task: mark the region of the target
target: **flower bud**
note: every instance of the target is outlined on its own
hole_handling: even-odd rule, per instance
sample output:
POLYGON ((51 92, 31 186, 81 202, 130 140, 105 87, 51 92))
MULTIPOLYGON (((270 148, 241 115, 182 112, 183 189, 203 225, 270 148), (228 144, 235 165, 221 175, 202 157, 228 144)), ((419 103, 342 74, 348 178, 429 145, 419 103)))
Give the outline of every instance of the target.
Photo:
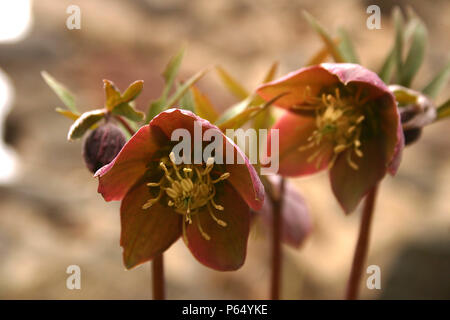
POLYGON ((83 150, 83 157, 86 165, 89 170, 94 173, 100 168, 112 161, 122 148, 126 142, 126 138, 120 129, 115 125, 111 123, 107 123, 100 126, 91 132, 84 141, 83 150))
POLYGON ((399 109, 405 140, 405 145, 408 145, 416 141, 420 138, 423 127, 431 123, 435 120, 437 115, 436 108, 432 101, 425 95, 414 90, 397 85, 390 85, 389 87, 390 91, 394 94, 399 105, 399 109))

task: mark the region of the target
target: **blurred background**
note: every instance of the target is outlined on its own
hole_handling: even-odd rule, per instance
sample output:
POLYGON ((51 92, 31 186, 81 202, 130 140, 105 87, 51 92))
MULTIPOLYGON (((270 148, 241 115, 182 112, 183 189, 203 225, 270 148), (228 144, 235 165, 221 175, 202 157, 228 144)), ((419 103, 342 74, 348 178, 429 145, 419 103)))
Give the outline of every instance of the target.
MULTIPOLYGON (((103 106, 102 79, 111 79, 122 91, 131 82, 140 78, 145 81, 144 90, 137 100, 138 107, 145 110, 150 99, 157 97, 163 85, 161 73, 170 57, 184 44, 187 50, 180 77, 185 79, 205 66, 219 64, 253 90, 273 61, 280 61, 280 75, 300 67, 323 45, 302 17, 302 10, 306 9, 331 30, 341 25, 350 30, 363 65, 377 71, 393 42, 393 26, 390 16, 393 5, 412 6, 429 28, 429 42, 425 62, 413 86, 420 89, 445 64, 449 56, 450 1, 393 1, 205 0, 188 1, 178 0, 41 0, 32 2, 18 0, 0 2, 0 101, 2 105, 0 124, 0 299, 151 299, 150 267, 148 263, 130 271, 124 270, 119 243, 120 225, 118 203, 106 203, 96 191, 97 182, 84 166, 81 156, 81 142, 67 142, 66 135, 71 122, 53 111, 62 104, 40 77, 41 70, 46 70, 73 91, 80 111, 103 106), (366 7, 377 3, 382 9, 381 30, 366 29, 366 7), (73 3, 81 8, 81 30, 70 30, 66 27, 67 7, 73 3), (81 266, 81 290, 68 290, 66 268, 73 264, 81 266)), ((450 298, 450 126, 445 121, 426 128, 420 142, 405 150, 401 168, 397 176, 383 181, 374 219, 368 265, 375 264, 381 267, 381 290, 362 289, 361 297, 371 299, 450 298)), ((300 250, 284 247, 283 299, 339 299, 343 297, 359 226, 360 210, 346 217, 332 196, 326 173, 292 181, 307 198, 315 230, 300 250)), ((238 272, 220 273, 201 266, 180 240, 165 253, 168 298, 176 299, 264 299, 268 297, 270 270, 269 266, 270 236, 260 225, 251 232, 246 263, 238 272)), ((218 107, 223 109, 236 101, 225 90, 213 71, 198 83, 218 107)), ((450 96, 448 85, 438 103, 450 96)))

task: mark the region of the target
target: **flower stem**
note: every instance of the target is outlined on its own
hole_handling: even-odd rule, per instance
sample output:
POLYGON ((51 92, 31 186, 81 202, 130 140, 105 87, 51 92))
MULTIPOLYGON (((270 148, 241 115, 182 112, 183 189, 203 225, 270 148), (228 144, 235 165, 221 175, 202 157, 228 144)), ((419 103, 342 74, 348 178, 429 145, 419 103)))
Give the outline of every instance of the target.
POLYGON ((271 286, 271 300, 280 300, 281 278, 282 257, 281 244, 281 238, 282 216, 282 207, 284 188, 285 182, 283 178, 281 178, 278 195, 277 197, 272 197, 273 212, 272 233, 272 263, 271 286))
POLYGON ((152 269, 152 284, 153 296, 153 300, 165 300, 164 276, 164 274, 163 254, 159 254, 161 255, 156 256, 151 263, 152 269))
POLYGON ((355 300, 358 298, 359 290, 363 269, 368 252, 370 233, 371 225, 377 193, 378 186, 376 185, 370 190, 365 199, 357 244, 355 249, 351 271, 347 285, 346 298, 348 300, 355 300))
POLYGON ((115 116, 115 119, 118 120, 129 133, 129 134, 133 136, 135 134, 135 130, 131 128, 131 127, 125 119, 124 119, 120 116, 115 116))

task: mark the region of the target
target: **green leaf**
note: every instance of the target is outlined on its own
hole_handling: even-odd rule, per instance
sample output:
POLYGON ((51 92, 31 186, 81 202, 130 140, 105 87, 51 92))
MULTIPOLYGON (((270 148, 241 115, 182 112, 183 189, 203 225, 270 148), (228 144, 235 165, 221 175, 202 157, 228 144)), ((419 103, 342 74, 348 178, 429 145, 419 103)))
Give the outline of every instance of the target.
POLYGON ((123 102, 113 108, 112 113, 116 115, 120 115, 132 121, 138 122, 143 120, 144 119, 144 115, 143 113, 136 110, 128 103, 127 102, 123 102))
POLYGON ((105 106, 110 112, 115 107, 122 102, 122 100, 120 92, 116 87, 112 81, 104 79, 103 81, 104 83, 105 96, 106 96, 105 106))
POLYGON ((86 131, 99 121, 106 115, 107 111, 106 109, 98 109, 89 111, 82 114, 72 125, 69 130, 68 136, 68 140, 74 140, 82 137, 86 131))
MULTIPOLYGON (((277 100, 282 96, 286 94, 284 93, 275 97, 263 105, 257 106, 249 106, 245 108, 231 117, 217 125, 223 132, 227 129, 235 129, 240 127, 250 120, 257 116, 259 113, 268 108, 277 100)), ((240 107, 244 107, 246 103, 250 102, 245 101, 245 99, 240 107)))
POLYGON ((264 81, 260 84, 264 84, 273 80, 274 79, 278 69, 279 64, 278 62, 274 62, 269 69, 263 80, 264 81))
POLYGON ((381 69, 378 73, 379 77, 386 83, 390 83, 395 64, 395 48, 393 48, 389 53, 386 58, 381 69))
POLYGON ((431 97, 432 98, 436 98, 444 87, 448 81, 450 77, 450 60, 439 73, 426 85, 422 91, 425 94, 431 97))
POLYGON ((193 87, 192 85, 191 90, 195 104, 195 113, 202 118, 207 120, 213 123, 218 119, 219 115, 216 110, 207 96, 203 94, 194 86, 193 87))
MULTIPOLYGON (((180 108, 194 112, 195 112, 195 102, 191 90, 187 90, 184 94, 180 99, 179 102, 180 108)), ((179 87, 179 86, 180 85, 176 86, 179 87)))
MULTIPOLYGON (((330 53, 327 46, 326 45, 322 45, 324 46, 314 54, 308 61, 305 65, 305 66, 309 66, 316 65, 323 63, 327 59, 330 54, 330 53)), ((336 40, 333 41, 337 44, 340 43, 336 40)))
POLYGON ((47 84, 56 94, 68 109, 75 113, 79 112, 78 111, 75 105, 75 100, 73 96, 67 88, 63 85, 57 81, 45 71, 41 71, 41 75, 47 84))
POLYGON ((443 104, 437 108, 437 120, 442 119, 448 117, 450 117, 450 99, 443 104))
POLYGON ((219 125, 238 115, 238 114, 243 112, 246 108, 248 108, 250 104, 252 101, 252 97, 247 97, 247 98, 235 104, 229 108, 216 120, 215 125, 219 125))
POLYGON ((303 11, 303 15, 306 19, 310 25, 319 35, 324 43, 327 47, 329 52, 333 58, 336 63, 345 62, 345 60, 340 51, 338 47, 333 40, 326 30, 325 30, 315 18, 306 11, 303 11))
POLYGON ((400 80, 400 84, 409 88, 414 77, 418 71, 423 61, 425 54, 425 50, 427 38, 427 31, 425 26, 422 22, 418 22, 413 32, 412 37, 412 42, 406 59, 404 64, 402 68, 402 72, 400 80))
POLYGON ((223 83, 234 96, 241 100, 245 99, 249 94, 245 88, 235 79, 226 71, 221 67, 220 66, 216 66, 216 70, 223 83))
POLYGON ((402 54, 403 56, 404 36, 404 21, 403 16, 399 7, 395 7, 393 10, 393 16, 395 28, 395 32, 394 55, 394 59, 397 71, 398 78, 402 76, 403 70, 403 59, 402 54))
POLYGON ((187 90, 199 80, 203 77, 207 70, 206 69, 200 71, 195 74, 185 82, 180 85, 176 90, 172 96, 170 97, 165 105, 165 108, 169 108, 175 105, 181 97, 185 94, 187 90))
POLYGON ((273 116, 271 108, 270 107, 263 110, 257 115, 255 117, 253 123, 253 128, 259 133, 258 129, 269 129, 275 122, 275 117, 273 116))
POLYGON ((359 60, 355 52, 353 44, 351 39, 348 33, 345 29, 339 27, 338 32, 338 33, 340 40, 339 47, 338 45, 339 50, 344 58, 347 62, 359 64, 359 60))
POLYGON ((149 106, 145 122, 147 123, 163 110, 165 105, 163 100, 160 97, 160 99, 152 101, 149 106))
POLYGON ((165 82, 165 86, 163 90, 162 97, 162 101, 166 99, 169 93, 172 88, 174 83, 180 67, 185 53, 185 51, 184 47, 179 50, 177 54, 171 58, 164 71, 162 75, 163 75, 165 82))
POLYGON ((137 98, 137 97, 141 92, 143 88, 143 81, 141 80, 140 80, 133 82, 126 90, 122 96, 122 102, 129 102, 137 98))
POLYGON ((72 120, 75 120, 79 118, 80 115, 77 111, 76 113, 69 110, 60 108, 56 108, 55 111, 64 116, 72 120))

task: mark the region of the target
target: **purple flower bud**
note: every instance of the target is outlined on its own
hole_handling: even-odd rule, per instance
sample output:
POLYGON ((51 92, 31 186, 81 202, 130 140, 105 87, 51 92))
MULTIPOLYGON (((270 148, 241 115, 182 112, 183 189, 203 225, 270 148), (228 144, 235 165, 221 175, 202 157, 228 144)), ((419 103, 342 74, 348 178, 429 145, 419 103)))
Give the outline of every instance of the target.
POLYGON ((100 168, 112 161, 122 148, 126 142, 126 138, 120 129, 115 125, 111 123, 107 123, 100 126, 91 132, 84 141, 83 150, 83 157, 86 165, 89 170, 94 173, 100 168))
POLYGON ((409 145, 417 141, 420 137, 422 132, 422 128, 427 125, 432 123, 437 118, 437 112, 434 103, 425 95, 417 91, 397 85, 390 85, 389 90, 394 94, 399 105, 402 127, 405 139, 405 145, 409 145))

